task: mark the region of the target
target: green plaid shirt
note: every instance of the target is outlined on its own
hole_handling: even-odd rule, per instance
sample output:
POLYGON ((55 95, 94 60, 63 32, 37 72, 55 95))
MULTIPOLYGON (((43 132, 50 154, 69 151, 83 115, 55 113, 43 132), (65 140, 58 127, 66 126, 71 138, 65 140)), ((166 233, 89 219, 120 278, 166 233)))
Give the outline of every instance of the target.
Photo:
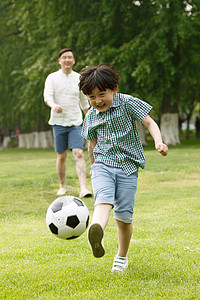
POLYGON ((114 95, 113 103, 107 111, 102 113, 92 107, 90 109, 86 115, 83 125, 82 131, 82 135, 85 139, 90 140, 97 138, 97 143, 93 151, 95 162, 101 162, 106 165, 123 169, 123 170, 127 176, 137 171, 138 167, 145 168, 145 160, 143 148, 139 138, 136 126, 136 120, 142 121, 146 115, 151 112, 152 108, 149 104, 137 98, 135 98, 129 95, 118 93, 114 95))

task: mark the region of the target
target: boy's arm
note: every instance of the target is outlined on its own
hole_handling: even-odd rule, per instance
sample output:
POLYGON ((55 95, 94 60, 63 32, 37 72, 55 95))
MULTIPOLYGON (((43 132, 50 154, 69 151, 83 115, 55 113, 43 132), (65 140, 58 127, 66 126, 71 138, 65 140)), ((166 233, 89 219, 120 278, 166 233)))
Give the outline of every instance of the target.
POLYGON ((143 124, 149 131, 154 140, 155 144, 155 147, 157 151, 161 153, 161 155, 166 156, 168 153, 168 149, 167 145, 163 143, 161 133, 159 128, 155 121, 148 115, 146 115, 144 119, 142 121, 143 124))
POLYGON ((88 152, 91 165, 93 164, 95 160, 94 159, 93 150, 95 147, 97 143, 97 139, 96 138, 92 140, 89 140, 88 145, 88 152))

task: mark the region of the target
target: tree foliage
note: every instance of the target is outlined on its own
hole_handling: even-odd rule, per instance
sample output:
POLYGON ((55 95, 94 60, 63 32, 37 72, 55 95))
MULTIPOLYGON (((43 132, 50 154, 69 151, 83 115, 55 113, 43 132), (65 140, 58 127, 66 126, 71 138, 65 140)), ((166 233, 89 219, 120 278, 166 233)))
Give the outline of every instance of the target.
POLYGON ((43 104, 43 89, 46 76, 59 68, 57 60, 58 51, 64 47, 70 47, 74 49, 76 56, 75 70, 79 71, 83 66, 106 62, 115 65, 120 73, 120 91, 138 96, 151 103, 155 106, 158 118, 165 112, 176 110, 188 112, 199 100, 200 58, 200 35, 199 0, 176 1, 164 0, 147 0, 143 1, 121 0, 76 0, 43 0, 39 1, 3 0, 0 5, 0 44, 1 48, 0 59, 1 68, 0 73, 0 128, 6 127, 13 128, 18 125, 22 131, 46 129, 50 110, 43 104))

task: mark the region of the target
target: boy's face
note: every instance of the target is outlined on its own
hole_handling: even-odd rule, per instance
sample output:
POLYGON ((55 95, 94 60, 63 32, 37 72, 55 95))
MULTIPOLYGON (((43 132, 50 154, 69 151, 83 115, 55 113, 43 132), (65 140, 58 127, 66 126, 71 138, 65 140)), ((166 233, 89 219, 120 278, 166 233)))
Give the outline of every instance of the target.
POLYGON ((113 100, 113 96, 117 93, 118 87, 118 85, 114 90, 108 89, 104 90, 106 91, 101 91, 96 87, 94 90, 93 89, 91 94, 87 95, 89 99, 91 106, 97 109, 98 111, 103 112, 107 111, 110 107, 112 104, 113 100))

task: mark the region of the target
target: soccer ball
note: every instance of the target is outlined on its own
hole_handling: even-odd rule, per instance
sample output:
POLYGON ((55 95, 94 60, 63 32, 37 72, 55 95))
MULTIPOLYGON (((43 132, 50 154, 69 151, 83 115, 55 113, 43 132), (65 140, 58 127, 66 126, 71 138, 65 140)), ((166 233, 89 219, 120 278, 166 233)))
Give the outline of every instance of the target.
POLYGON ((89 212, 87 207, 84 202, 80 199, 73 196, 62 196, 53 201, 50 205, 47 211, 46 216, 46 220, 47 226, 52 233, 56 236, 62 239, 73 239, 78 237, 83 234, 87 227, 89 222, 89 212))

